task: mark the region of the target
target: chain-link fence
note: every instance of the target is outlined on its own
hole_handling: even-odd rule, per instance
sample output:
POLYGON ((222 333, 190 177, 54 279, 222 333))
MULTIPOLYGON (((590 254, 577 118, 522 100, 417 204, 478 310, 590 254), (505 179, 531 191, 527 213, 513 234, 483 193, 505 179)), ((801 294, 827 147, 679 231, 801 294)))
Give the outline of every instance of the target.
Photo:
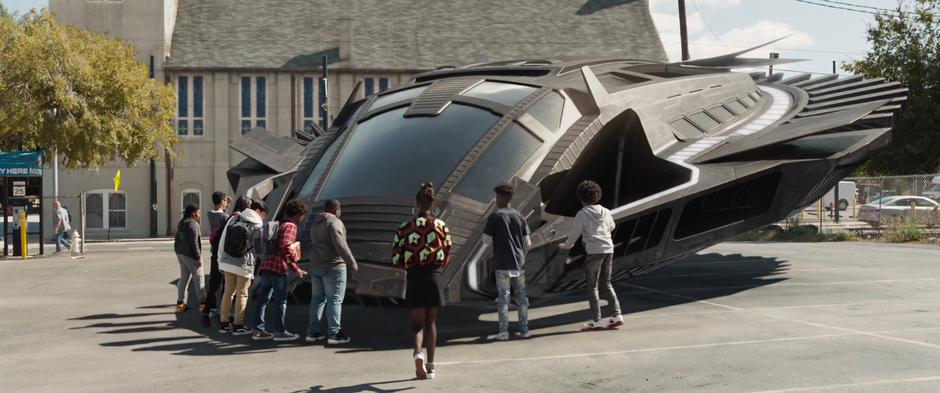
POLYGON ((794 217, 804 224, 817 225, 822 231, 843 230, 859 230, 878 229, 891 222, 896 221, 912 220, 919 226, 934 227, 940 226, 940 203, 940 175, 910 175, 906 176, 854 177, 844 179, 820 199, 803 210, 794 217))

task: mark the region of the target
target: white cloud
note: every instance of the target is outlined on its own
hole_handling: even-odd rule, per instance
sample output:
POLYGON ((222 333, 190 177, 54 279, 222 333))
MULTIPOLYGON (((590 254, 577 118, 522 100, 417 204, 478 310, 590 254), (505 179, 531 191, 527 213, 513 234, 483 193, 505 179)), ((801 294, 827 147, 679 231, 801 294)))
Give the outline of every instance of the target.
MULTIPOLYGON (((715 31, 718 39, 709 30, 701 14, 696 11, 687 3, 687 25, 689 37, 690 54, 693 59, 712 57, 737 51, 768 42, 788 35, 791 36, 766 48, 758 49, 768 52, 774 49, 797 49, 812 46, 815 42, 809 34, 797 30, 785 23, 764 20, 723 32, 715 31)), ((670 61, 678 61, 681 57, 677 2, 673 0, 650 0, 650 7, 652 16, 670 61)), ((701 8, 738 5, 740 0, 696 0, 701 8)), ((751 56, 757 56, 756 52, 751 56)))

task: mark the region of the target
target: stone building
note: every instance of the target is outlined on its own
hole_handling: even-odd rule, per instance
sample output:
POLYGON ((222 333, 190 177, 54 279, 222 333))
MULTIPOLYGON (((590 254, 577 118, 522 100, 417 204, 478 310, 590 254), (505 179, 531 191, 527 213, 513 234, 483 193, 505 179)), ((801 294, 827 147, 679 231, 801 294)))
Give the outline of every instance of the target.
MULTIPOLYGON (((60 176, 59 195, 66 196, 85 194, 89 238, 102 237, 111 226, 111 237, 142 237, 172 233, 182 205, 195 202, 205 210, 211 208, 210 194, 216 189, 232 192, 225 172, 244 157, 228 148, 230 143, 252 127, 262 127, 286 136, 323 124, 326 113, 335 114, 361 81, 356 99, 407 82, 412 75, 444 66, 499 60, 594 56, 667 60, 645 0, 262 0, 50 0, 50 8, 60 22, 73 24, 128 41, 138 48, 138 59, 149 63, 152 55, 156 79, 175 85, 178 95, 177 132, 181 139, 181 158, 167 165, 158 161, 153 177, 147 163, 130 168, 119 164, 93 171, 64 171, 60 176), (121 167, 124 184, 119 196, 111 196, 107 190, 116 169, 121 167), (326 55, 329 74, 326 84, 321 78, 322 59, 326 55), (158 211, 156 228, 152 228, 151 209, 158 211), (156 190, 156 206, 151 206, 151 190, 156 190)), ((77 212, 79 200, 63 198, 63 202, 77 212)), ((46 177, 47 189, 52 189, 51 177, 46 177)))

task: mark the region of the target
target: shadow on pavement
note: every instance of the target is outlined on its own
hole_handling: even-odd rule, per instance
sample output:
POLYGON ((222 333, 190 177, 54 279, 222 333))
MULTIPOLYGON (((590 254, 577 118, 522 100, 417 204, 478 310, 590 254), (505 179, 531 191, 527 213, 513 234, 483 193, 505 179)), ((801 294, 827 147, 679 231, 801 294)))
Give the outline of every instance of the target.
POLYGON ((385 389, 375 386, 376 385, 389 384, 414 381, 417 379, 406 379, 369 383, 359 384, 350 386, 330 388, 326 388, 321 385, 314 386, 307 390, 294 391, 293 393, 348 393, 361 392, 388 393, 399 392, 413 389, 416 387, 408 387, 396 389, 385 389))
MULTIPOLYGON (((789 263, 773 258, 712 254, 696 254, 662 268, 652 273, 618 283, 617 289, 623 313, 628 315, 703 300, 721 297, 786 280, 785 274, 789 267, 789 263)), ((174 304, 140 306, 142 310, 167 310, 167 312, 133 312, 126 314, 108 313, 71 318, 76 321, 98 321, 90 325, 72 327, 71 329, 101 329, 96 333, 108 335, 133 334, 142 338, 103 342, 101 346, 118 347, 132 347, 134 351, 165 351, 178 355, 207 356, 270 352, 282 347, 311 346, 301 339, 290 343, 255 342, 248 336, 234 336, 217 332, 217 322, 213 321, 211 328, 202 326, 199 313, 193 310, 180 315, 173 312, 174 304), (197 335, 163 337, 179 328, 189 330, 197 335), (170 317, 143 321, 127 321, 127 318, 170 317)), ((352 339, 351 343, 337 347, 339 353, 392 350, 410 348, 410 322, 404 307, 384 306, 365 306, 357 304, 345 304, 343 310, 343 329, 352 339)), ((530 311, 530 326, 535 340, 545 337, 579 333, 580 324, 589 318, 585 294, 583 290, 546 296, 532 300, 530 311), (539 317, 539 308, 557 307, 571 310, 539 317), (565 325, 572 325, 567 330, 548 329, 565 325)), ((491 343, 497 326, 494 321, 480 321, 483 315, 496 313, 492 302, 449 305, 440 311, 439 328, 439 347, 491 343)), ((303 336, 306 332, 308 304, 289 304, 287 322, 287 329, 303 336)), ((339 389, 310 391, 386 391, 373 386, 380 382, 339 389)), ((254 301, 249 301, 246 327, 252 328, 254 301)))

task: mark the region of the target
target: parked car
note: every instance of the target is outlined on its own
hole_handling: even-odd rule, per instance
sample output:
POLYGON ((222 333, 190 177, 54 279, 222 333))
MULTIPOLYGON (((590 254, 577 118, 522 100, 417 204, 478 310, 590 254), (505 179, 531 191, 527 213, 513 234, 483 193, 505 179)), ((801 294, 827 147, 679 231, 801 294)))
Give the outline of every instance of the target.
POLYGON ((893 219, 899 219, 910 218, 912 214, 911 204, 913 203, 917 214, 916 220, 920 223, 928 224, 932 223, 932 219, 937 215, 937 211, 940 206, 936 201, 925 197, 917 196, 887 196, 872 201, 859 207, 858 212, 858 220, 868 223, 874 227, 878 227, 883 223, 893 219))
POLYGON ((922 193, 922 196, 927 197, 933 200, 940 200, 940 176, 936 176, 932 178, 931 183, 934 185, 930 189, 922 193))

